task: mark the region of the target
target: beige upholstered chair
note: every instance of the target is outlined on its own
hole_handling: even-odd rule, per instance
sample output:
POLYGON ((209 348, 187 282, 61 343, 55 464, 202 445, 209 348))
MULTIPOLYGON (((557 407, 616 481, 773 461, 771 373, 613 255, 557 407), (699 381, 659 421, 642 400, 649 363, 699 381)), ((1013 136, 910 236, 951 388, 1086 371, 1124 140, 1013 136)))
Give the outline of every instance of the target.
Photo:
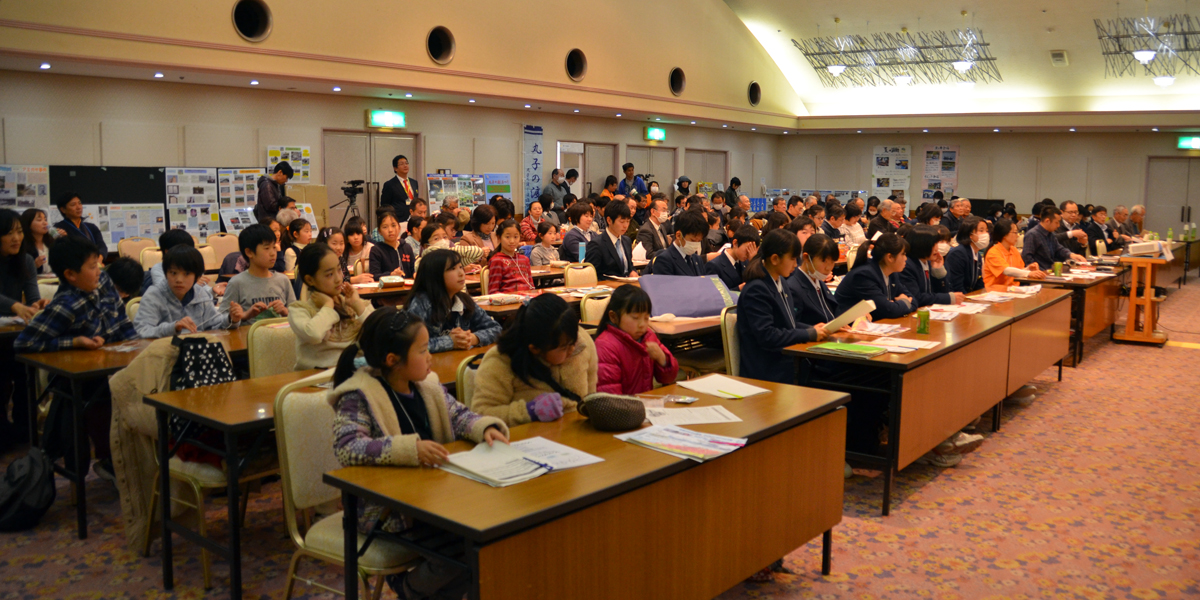
POLYGON ((239 252, 237 236, 226 233, 213 233, 208 235, 207 240, 207 244, 213 248, 218 261, 216 268, 220 268, 220 262, 231 253, 239 252))
POLYGON ((204 261, 204 268, 206 272, 210 272, 219 270, 223 256, 218 256, 215 249, 210 245, 205 244, 197 247, 204 261))
POLYGON ((475 378, 478 367, 478 363, 482 360, 483 354, 478 354, 462 360, 457 368, 455 394, 458 400, 465 406, 470 407, 474 389, 475 378))
POLYGON ((725 358, 726 374, 733 376, 738 376, 740 372, 740 343, 736 327, 737 319, 736 306, 724 308, 721 314, 721 334, 725 358))
POLYGON ((118 254, 122 257, 128 257, 139 261, 142 250, 146 248, 152 248, 157 246, 157 242, 149 238, 141 237, 128 237, 120 240, 117 245, 118 254))
POLYGON ((594 292, 586 295, 580 302, 581 321, 587 323, 599 323, 602 318, 611 298, 611 292, 594 292))
POLYGON ((139 256, 139 261, 142 265, 143 269, 148 270, 154 266, 161 263, 163 252, 156 246, 142 249, 139 256))
POLYGON ((357 276, 363 274, 366 270, 363 263, 363 261, 361 258, 355 260, 353 267, 353 275, 357 276))
POLYGON ((130 300, 125 306, 126 317, 132 322, 135 318, 140 305, 141 298, 140 297, 130 300))
POLYGON ((481 285, 481 294, 485 295, 490 293, 489 290, 489 278, 490 270, 488 267, 484 267, 480 272, 479 276, 481 285))
MULTIPOLYGON (((291 539, 297 547, 288 570, 285 599, 290 599, 296 579, 331 592, 342 593, 311 579, 298 577, 299 560, 306 557, 342 566, 344 562, 343 511, 325 516, 302 532, 296 514, 340 499, 340 491, 322 482, 323 474, 342 467, 334 451, 333 427, 334 412, 327 399, 326 391, 306 392, 300 390, 330 380, 329 371, 286 385, 277 394, 274 411, 285 519, 291 539)), ((367 589, 371 590, 371 576, 375 579, 372 597, 378 599, 385 584, 383 576, 404 571, 412 566, 418 555, 399 545, 376 538, 357 563, 367 589)), ((360 547, 366 539, 360 533, 358 543, 360 547)))
POLYGON ((564 267, 564 287, 589 287, 596 286, 598 282, 598 277, 594 266, 588 263, 573 263, 564 267))
POLYGON ((40 297, 44 299, 52 299, 59 288, 59 279, 42 279, 38 278, 38 289, 40 297))
POLYGON ((247 335, 247 346, 250 374, 251 378, 268 376, 293 371, 296 361, 296 339, 286 318, 261 319, 251 325, 247 335))

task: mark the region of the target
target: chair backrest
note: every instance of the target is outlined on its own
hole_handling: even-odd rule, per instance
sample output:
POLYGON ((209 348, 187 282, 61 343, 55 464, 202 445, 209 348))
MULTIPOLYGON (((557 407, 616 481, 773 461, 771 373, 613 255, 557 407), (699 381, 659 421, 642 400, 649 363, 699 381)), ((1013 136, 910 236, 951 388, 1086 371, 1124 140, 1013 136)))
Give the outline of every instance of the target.
POLYGON ((478 354, 462 360, 457 369, 455 394, 460 402, 465 406, 470 407, 475 385, 475 378, 478 367, 478 363, 482 360, 483 354, 478 354))
POLYGON ((149 238, 141 237, 128 237, 120 240, 117 245, 117 248, 119 256, 133 258, 136 260, 140 259, 140 256, 143 249, 157 246, 156 241, 149 238))
POLYGON ((857 253, 862 246, 854 246, 847 251, 846 256, 846 263, 847 269, 852 267, 856 258, 857 253))
POLYGON ((598 282, 598 277, 594 266, 589 263, 572 263, 564 267, 564 287, 589 287, 596 286, 598 282))
POLYGON ((252 378, 261 377, 293 371, 296 360, 296 338, 288 323, 288 318, 276 318, 274 319, 262 319, 252 324, 247 336, 247 346, 250 374, 252 378))
POLYGON ((736 306, 731 306, 723 309, 721 315, 721 334, 725 360, 726 374, 733 376, 738 376, 740 372, 740 343, 736 327, 737 319, 736 306))
POLYGON ((580 305, 581 321, 591 323, 598 323, 601 319, 608 305, 611 298, 611 292, 594 292, 585 296, 581 301, 580 305))
POLYGON ((298 390, 329 381, 332 375, 327 371, 284 386, 277 394, 274 406, 274 415, 281 481, 287 525, 294 542, 301 548, 304 544, 295 513, 341 497, 338 489, 322 482, 323 473, 342 467, 335 453, 333 433, 334 411, 327 399, 327 391, 303 392, 298 390))
POLYGON ((59 281, 56 279, 38 279, 38 288, 39 294, 41 299, 52 299, 59 287, 59 281))
POLYGON ((222 260, 231 253, 238 253, 239 249, 237 236, 226 233, 213 233, 208 235, 206 244, 212 247, 217 257, 222 260))
POLYGON ((125 306, 126 317, 132 322, 135 318, 138 310, 140 306, 141 298, 139 297, 130 300, 125 306))
POLYGON ((481 294, 489 294, 489 280, 490 268, 484 267, 480 272, 479 276, 481 285, 481 294))
POLYGON ((363 262, 361 258, 355 260, 353 267, 353 275, 357 276, 362 274, 365 270, 363 266, 363 262))
POLYGON ((155 246, 142 249, 139 255, 139 261, 142 265, 143 269, 148 270, 154 266, 162 262, 163 251, 156 246, 155 246))
POLYGON ((211 272, 219 270, 221 263, 215 249, 210 245, 205 244, 197 247, 203 259, 205 271, 211 272))

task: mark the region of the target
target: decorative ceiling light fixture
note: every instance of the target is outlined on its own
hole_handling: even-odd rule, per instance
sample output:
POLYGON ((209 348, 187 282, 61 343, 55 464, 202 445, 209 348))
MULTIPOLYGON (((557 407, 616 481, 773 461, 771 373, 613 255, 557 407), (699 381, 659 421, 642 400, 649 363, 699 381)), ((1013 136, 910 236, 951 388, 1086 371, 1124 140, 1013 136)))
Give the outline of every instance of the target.
MULTIPOLYGON (((840 52, 838 64, 833 64, 826 67, 826 70, 835 77, 840 76, 847 68, 840 59, 840 52)), ((834 40, 838 40, 838 26, 840 23, 840 18, 836 17, 834 18, 835 25, 835 31, 834 40)))
POLYGON ((1105 77, 1116 77, 1144 75, 1151 77, 1155 84, 1164 87, 1171 85, 1176 75, 1182 72, 1200 75, 1200 46, 1195 41, 1200 38, 1200 20, 1187 14, 1179 14, 1167 17, 1149 17, 1148 8, 1143 17, 1119 17, 1105 21, 1094 19, 1102 55, 1105 60, 1105 77))
POLYGON ((855 35, 810 38, 791 41, 814 69, 825 87, 862 87, 892 85, 1002 82, 999 71, 980 30, 970 27, 961 29, 910 33, 905 29, 898 33, 876 33, 869 36, 855 35))
POLYGON ((1133 57, 1140 63, 1143 65, 1148 65, 1156 56, 1156 51, 1147 49, 1137 50, 1132 52, 1133 57))
POLYGON ((1167 87, 1172 85, 1175 81, 1175 77, 1168 75, 1154 77, 1153 82, 1158 86, 1163 87, 1167 87))

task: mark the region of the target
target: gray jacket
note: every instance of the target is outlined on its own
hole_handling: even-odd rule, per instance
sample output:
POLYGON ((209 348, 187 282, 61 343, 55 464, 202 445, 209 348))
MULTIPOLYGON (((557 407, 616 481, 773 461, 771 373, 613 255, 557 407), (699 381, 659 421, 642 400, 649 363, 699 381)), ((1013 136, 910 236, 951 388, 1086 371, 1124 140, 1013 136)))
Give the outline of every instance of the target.
POLYGON ((141 338, 150 339, 174 336, 176 332, 175 323, 186 316, 191 318, 196 324, 198 331, 225 329, 230 327, 229 314, 217 311, 212 292, 207 286, 195 285, 182 302, 176 298, 165 281, 151 286, 142 298, 133 323, 134 327, 141 338))

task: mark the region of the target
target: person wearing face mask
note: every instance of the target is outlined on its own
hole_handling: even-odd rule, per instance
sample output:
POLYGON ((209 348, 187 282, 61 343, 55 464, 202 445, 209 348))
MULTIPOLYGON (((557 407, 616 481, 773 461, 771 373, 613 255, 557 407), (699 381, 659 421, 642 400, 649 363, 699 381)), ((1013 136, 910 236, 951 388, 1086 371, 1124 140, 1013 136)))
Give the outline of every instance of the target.
POLYGON ((554 169, 551 174, 551 178, 550 183, 543 187, 542 194, 548 194, 553 200, 553 207, 558 208, 563 207, 563 199, 566 194, 570 192, 570 188, 567 184, 563 172, 559 169, 554 169))
POLYGON ((993 228, 993 234, 996 239, 991 248, 986 253, 983 276, 986 289, 990 291, 1006 291, 1010 285, 1016 285, 1015 277, 1035 279, 1044 279, 1046 275, 1035 262, 1027 269, 1020 252, 1016 247, 1017 237, 1017 228, 1010 219, 999 219, 993 228))
POLYGON ((721 249, 715 257, 705 263, 705 274, 718 276, 730 290, 740 290, 744 283, 742 277, 745 266, 752 257, 756 255, 758 247, 761 243, 761 237, 758 231, 752 226, 743 224, 737 227, 735 231, 730 231, 730 243, 729 247, 721 249))
POLYGON ((604 208, 605 231, 591 240, 586 247, 586 262, 593 265, 600 280, 604 280, 613 277, 637 277, 632 258, 632 242, 624 234, 632 217, 627 202, 611 201, 604 208))
POLYGON ((666 198, 661 194, 653 196, 647 211, 647 222, 638 230, 637 241, 646 251, 646 257, 651 259, 669 245, 670 229, 667 220, 667 209, 666 198))
POLYGON ((943 213, 940 207, 935 202, 931 202, 922 205, 917 212, 917 223, 937 227, 943 218, 943 213))
POLYGON ((967 293, 982 289, 984 285, 983 276, 983 252, 990 246, 989 223, 984 219, 971 215, 962 220, 956 239, 959 245, 951 250, 945 257, 945 265, 948 273, 947 280, 950 291, 967 293))
POLYGON ((831 321, 838 313, 838 303, 826 284, 839 257, 839 249, 836 241, 824 234, 813 234, 803 245, 803 252, 799 267, 787 281, 794 305, 797 322, 807 324, 825 323, 831 321))
POLYGON ((649 266, 648 271, 657 275, 700 276, 705 274, 705 262, 702 253, 703 241, 709 227, 703 212, 688 210, 678 217, 675 224, 674 243, 668 248, 656 255, 649 266))
POLYGON ((879 207, 880 201, 878 197, 874 196, 870 196, 866 201, 865 219, 869 221, 879 215, 879 207))
POLYGON ((944 256, 936 249, 940 243, 937 228, 926 225, 917 225, 904 236, 910 247, 904 269, 900 274, 900 281, 914 301, 916 307, 927 306, 933 304, 956 304, 964 301, 964 293, 949 291, 944 256))

